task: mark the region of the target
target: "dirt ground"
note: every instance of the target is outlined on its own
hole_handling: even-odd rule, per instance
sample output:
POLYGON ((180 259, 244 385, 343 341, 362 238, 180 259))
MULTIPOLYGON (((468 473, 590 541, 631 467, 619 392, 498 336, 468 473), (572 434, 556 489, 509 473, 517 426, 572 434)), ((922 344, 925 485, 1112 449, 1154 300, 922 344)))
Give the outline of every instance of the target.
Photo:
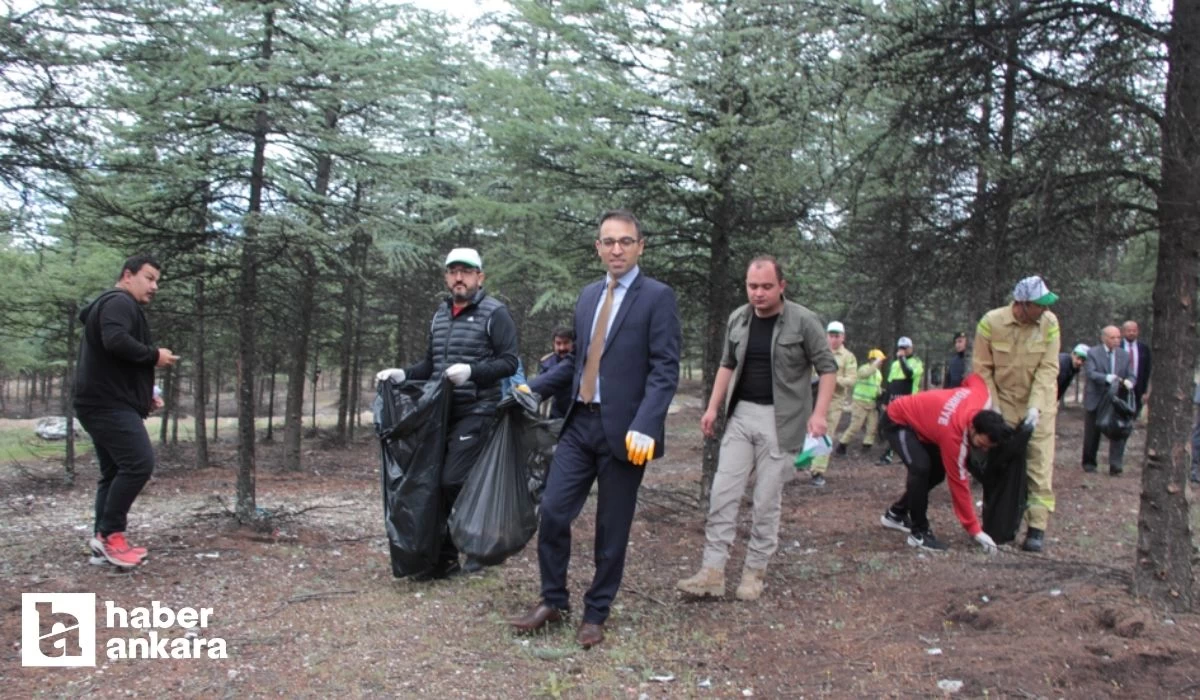
MULTIPOLYGON (((414 696, 498 698, 813 697, 939 696, 957 686, 965 697, 1191 697, 1200 693, 1200 615, 1164 615, 1130 596, 1144 425, 1132 438, 1125 476, 1084 475, 1078 467, 1083 413, 1075 407, 1060 415, 1056 485, 1058 507, 1048 532, 1047 554, 1031 556, 1006 545, 996 557, 982 555, 955 522, 944 486, 936 490, 929 510, 935 529, 953 548, 946 554, 921 554, 878 523, 879 515, 903 488, 903 468, 874 466, 878 451, 834 459, 825 489, 813 488, 803 473, 786 487, 781 541, 760 602, 733 600, 749 523, 743 507, 737 548, 728 570, 729 596, 723 600, 689 600, 676 593, 673 583, 698 568, 703 540, 703 517, 695 498, 700 459, 700 396, 681 394, 669 427, 668 457, 649 465, 630 545, 628 564, 604 644, 585 653, 573 644, 573 624, 532 636, 513 635, 504 620, 537 600, 537 555, 532 545, 501 567, 435 584, 392 580, 383 530, 376 443, 366 435, 348 450, 310 448, 304 474, 281 473, 276 447, 259 450, 258 503, 273 520, 266 531, 237 526, 227 512, 235 490, 234 455, 227 445, 216 452, 221 466, 196 472, 187 453, 160 454, 160 469, 132 510, 129 533, 152 551, 150 561, 130 574, 88 563, 86 548, 95 467, 85 461, 78 486, 68 489, 51 479, 55 464, 35 464, 0 475, 0 610, 0 696, 414 696), (21 592, 95 592, 98 604, 96 668, 25 668, 21 666, 21 592), (226 639, 228 658, 108 660, 105 641, 131 632, 104 627, 104 600, 128 609, 140 606, 212 607, 212 619, 200 637, 226 639)), ((590 576, 594 500, 576 522, 571 587, 577 608, 590 576)))

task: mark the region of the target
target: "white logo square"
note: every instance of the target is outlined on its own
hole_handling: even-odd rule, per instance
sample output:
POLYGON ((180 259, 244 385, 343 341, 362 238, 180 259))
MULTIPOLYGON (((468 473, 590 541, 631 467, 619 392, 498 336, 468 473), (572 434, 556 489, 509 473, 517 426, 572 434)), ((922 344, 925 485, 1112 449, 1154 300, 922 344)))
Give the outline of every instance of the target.
POLYGON ((22 593, 22 633, 21 652, 22 666, 59 667, 95 666, 96 650, 95 634, 96 630, 95 593, 22 593))

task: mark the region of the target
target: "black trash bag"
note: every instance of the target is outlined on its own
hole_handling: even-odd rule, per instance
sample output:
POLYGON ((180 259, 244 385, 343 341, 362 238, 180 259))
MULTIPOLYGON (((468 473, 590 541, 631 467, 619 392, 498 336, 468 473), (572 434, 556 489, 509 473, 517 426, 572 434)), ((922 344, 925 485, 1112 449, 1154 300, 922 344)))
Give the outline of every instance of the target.
POLYGON ((540 402, 538 395, 518 392, 503 400, 500 405, 500 409, 506 409, 512 401, 520 408, 515 412, 519 419, 517 432, 520 459, 527 472, 528 488, 536 504, 540 503, 555 448, 562 430, 563 418, 549 419, 541 415, 538 410, 540 402))
POLYGON ((427 573, 437 562, 442 540, 442 530, 439 526, 440 484, 452 393, 446 380, 396 383, 391 381, 381 382, 373 406, 376 433, 380 440, 382 467, 382 490, 385 525, 388 537, 393 576, 398 578, 427 573))
POLYGON ((537 526, 535 498, 540 498, 539 488, 544 487, 545 475, 562 420, 546 420, 537 413, 537 397, 518 393, 503 399, 498 406, 499 418, 488 437, 479 457, 456 501, 449 520, 450 537, 461 552, 485 565, 496 565, 523 548, 533 536, 537 526))
POLYGON ((1096 427, 1105 436, 1111 440, 1123 440, 1129 437, 1132 433, 1137 412, 1136 398, 1133 392, 1124 387, 1120 381, 1110 384, 1106 393, 1102 396, 1096 412, 1096 427))
POLYGON ((1027 499, 1027 481, 1026 468, 1028 445, 1034 431, 1022 422, 1012 437, 996 448, 988 451, 983 459, 970 461, 968 469, 983 487, 983 498, 982 529, 998 544, 1004 544, 1015 540, 1023 518, 1027 499))

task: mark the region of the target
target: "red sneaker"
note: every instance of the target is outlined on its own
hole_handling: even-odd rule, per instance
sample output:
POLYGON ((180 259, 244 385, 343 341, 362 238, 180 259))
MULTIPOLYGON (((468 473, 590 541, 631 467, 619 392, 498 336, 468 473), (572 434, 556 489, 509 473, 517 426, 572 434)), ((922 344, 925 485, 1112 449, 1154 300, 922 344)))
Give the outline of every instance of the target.
MULTIPOLYGON (((91 564, 97 564, 104 563, 103 545, 102 537, 96 532, 93 537, 89 542, 89 546, 93 554, 91 564), (100 562, 95 560, 100 558, 100 562)), ((144 560, 147 558, 148 552, 147 547, 131 546, 129 548, 132 553, 144 560)))
POLYGON ((104 537, 100 537, 101 546, 100 553, 108 562, 120 567, 135 567, 142 563, 142 557, 135 553, 126 540, 124 533, 116 532, 104 537))

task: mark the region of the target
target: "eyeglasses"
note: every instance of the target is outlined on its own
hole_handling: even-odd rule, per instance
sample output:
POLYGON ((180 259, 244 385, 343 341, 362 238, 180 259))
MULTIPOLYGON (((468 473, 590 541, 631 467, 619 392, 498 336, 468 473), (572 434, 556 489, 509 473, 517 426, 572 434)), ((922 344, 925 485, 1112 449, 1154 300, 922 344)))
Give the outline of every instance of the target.
POLYGON ((460 276, 467 277, 472 276, 478 272, 480 272, 474 268, 466 267, 456 267, 446 269, 446 275, 451 277, 460 276))
POLYGON ((603 248, 611 248, 618 243, 623 248, 629 248, 638 243, 643 239, 630 237, 623 237, 619 239, 607 238, 599 239, 599 242, 603 248))

